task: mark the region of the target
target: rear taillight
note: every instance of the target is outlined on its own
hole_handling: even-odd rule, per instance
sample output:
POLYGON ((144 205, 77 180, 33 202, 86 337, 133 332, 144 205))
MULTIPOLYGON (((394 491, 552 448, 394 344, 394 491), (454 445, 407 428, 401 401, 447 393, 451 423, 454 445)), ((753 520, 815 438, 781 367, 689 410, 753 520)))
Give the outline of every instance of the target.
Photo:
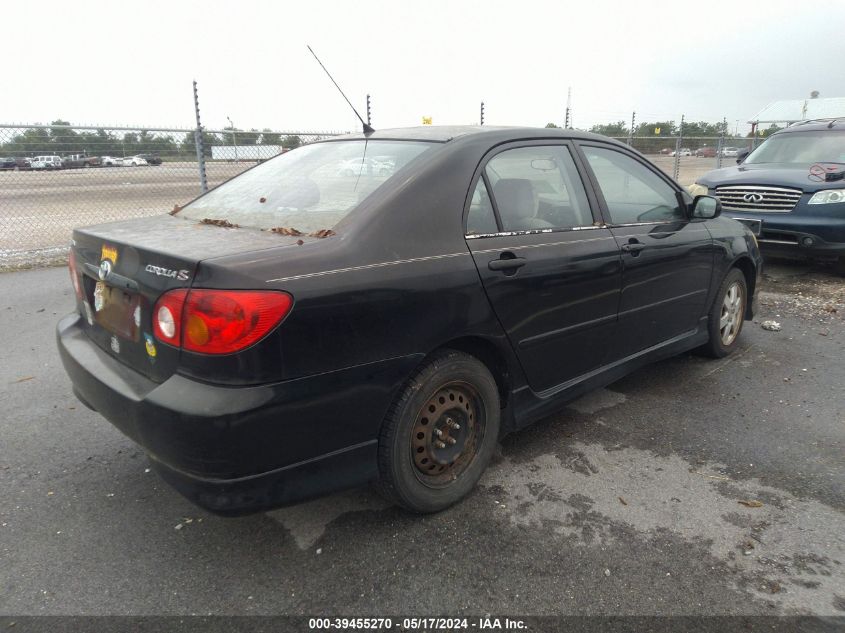
POLYGON ((188 293, 188 289, 176 289, 161 295, 154 308, 152 317, 154 334, 157 339, 165 343, 178 347, 181 339, 181 322, 184 303, 188 293))
POLYGON ((83 295, 80 283, 75 254, 73 250, 70 250, 68 260, 68 265, 72 283, 77 299, 82 299, 83 295))
POLYGON ((191 289, 177 289, 166 293, 159 298, 153 313, 153 331, 158 340, 190 351, 209 354, 230 354, 246 348, 258 341, 275 328, 290 311, 294 300, 289 294, 278 291, 258 291, 191 289))

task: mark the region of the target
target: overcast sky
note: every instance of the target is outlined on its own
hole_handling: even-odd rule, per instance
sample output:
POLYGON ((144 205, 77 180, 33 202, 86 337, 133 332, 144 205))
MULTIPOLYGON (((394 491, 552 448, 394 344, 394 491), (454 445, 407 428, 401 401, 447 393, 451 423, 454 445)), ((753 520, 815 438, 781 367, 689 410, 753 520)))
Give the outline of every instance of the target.
POLYGON ((310 44, 363 115, 366 93, 372 94, 374 127, 420 125, 422 116, 432 116, 434 124, 477 123, 480 100, 486 103, 486 123, 541 126, 551 121, 562 124, 570 85, 574 126, 585 128, 597 122, 628 120, 635 109, 639 120, 687 119, 744 123, 772 100, 805 98, 815 89, 824 97, 845 97, 845 1, 808 3, 771 0, 748 2, 619 2, 584 0, 577 2, 493 1, 472 2, 347 0, 340 2, 300 1, 160 2, 8 0, 2 6, 4 57, 0 103, 0 122, 48 122, 59 117, 77 124, 192 127, 193 123, 191 80, 199 81, 203 125, 220 130, 230 116, 237 127, 282 130, 357 130, 358 122, 305 47, 310 44))

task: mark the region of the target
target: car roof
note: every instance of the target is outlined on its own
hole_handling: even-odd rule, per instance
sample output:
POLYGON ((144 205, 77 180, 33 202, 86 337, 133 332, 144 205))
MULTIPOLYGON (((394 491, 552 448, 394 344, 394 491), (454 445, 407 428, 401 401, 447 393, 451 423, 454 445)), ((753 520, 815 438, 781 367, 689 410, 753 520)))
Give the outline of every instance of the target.
POLYGON ((457 126, 444 126, 425 125, 416 127, 394 128, 379 130, 369 134, 357 133, 326 139, 327 141, 342 140, 401 140, 439 142, 444 143, 459 138, 483 135, 498 137, 494 140, 501 141, 510 138, 518 139, 547 138, 573 138, 587 140, 598 140, 616 142, 606 137, 591 133, 562 128, 544 128, 509 126, 479 126, 475 125, 457 126))

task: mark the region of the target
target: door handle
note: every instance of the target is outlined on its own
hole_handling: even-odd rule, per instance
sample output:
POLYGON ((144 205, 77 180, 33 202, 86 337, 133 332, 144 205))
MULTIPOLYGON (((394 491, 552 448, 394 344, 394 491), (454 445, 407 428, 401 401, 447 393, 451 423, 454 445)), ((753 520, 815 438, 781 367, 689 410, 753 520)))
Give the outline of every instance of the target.
POLYGON ((621 246, 621 250, 632 254, 632 256, 637 256, 639 252, 646 248, 646 245, 640 242, 635 238, 631 238, 628 243, 621 246))
POLYGON ((492 260, 488 262, 488 268, 492 271, 514 271, 527 263, 527 259, 520 257, 515 257, 512 253, 506 252, 501 255, 499 259, 492 260), (510 258, 506 256, 510 254, 510 258))

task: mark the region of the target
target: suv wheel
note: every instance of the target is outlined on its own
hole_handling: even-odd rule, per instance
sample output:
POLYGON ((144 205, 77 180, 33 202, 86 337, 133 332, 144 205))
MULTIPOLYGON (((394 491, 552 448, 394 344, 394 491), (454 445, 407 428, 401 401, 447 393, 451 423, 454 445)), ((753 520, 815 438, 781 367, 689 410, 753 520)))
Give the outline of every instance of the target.
POLYGON ((377 487, 388 500, 414 512, 429 513, 443 510, 465 497, 475 485, 491 459, 498 439, 500 423, 499 394, 497 384, 485 365, 473 356, 453 350, 441 350, 417 369, 402 389, 388 412, 381 431, 378 452, 380 477, 377 487))

